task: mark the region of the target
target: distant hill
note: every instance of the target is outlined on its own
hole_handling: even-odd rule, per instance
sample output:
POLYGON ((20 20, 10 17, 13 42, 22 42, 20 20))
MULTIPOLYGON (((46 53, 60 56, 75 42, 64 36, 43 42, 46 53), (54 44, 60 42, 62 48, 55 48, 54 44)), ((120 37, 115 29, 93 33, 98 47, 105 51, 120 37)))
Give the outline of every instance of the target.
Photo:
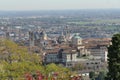
POLYGON ((83 10, 50 10, 46 11, 48 10, 44 11, 46 10, 40 11, 0 11, 0 17, 7 16, 8 17, 23 16, 41 16, 45 15, 54 16, 59 16, 61 15, 66 16, 77 16, 75 15, 79 16, 83 15, 81 16, 110 16, 110 15, 114 16, 118 16, 119 15, 120 17, 120 9, 87 9, 89 10, 85 9, 83 10))

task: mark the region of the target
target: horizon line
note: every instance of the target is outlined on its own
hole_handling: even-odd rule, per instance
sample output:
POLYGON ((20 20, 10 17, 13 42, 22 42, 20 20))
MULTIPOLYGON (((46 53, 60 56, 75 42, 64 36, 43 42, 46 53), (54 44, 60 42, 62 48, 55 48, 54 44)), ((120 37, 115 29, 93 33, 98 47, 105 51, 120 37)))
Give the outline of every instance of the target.
POLYGON ((48 9, 41 10, 43 9, 39 10, 28 10, 30 9, 26 10, 0 10, 1 11, 61 11, 74 10, 119 10, 120 8, 88 8, 84 9, 50 9, 46 10, 48 9))

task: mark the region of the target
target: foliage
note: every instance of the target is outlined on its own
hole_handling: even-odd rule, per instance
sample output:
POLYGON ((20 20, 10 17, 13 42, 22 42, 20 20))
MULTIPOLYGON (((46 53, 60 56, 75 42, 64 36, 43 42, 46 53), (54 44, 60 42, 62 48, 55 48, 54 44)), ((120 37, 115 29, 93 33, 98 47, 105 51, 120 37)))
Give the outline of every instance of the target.
POLYGON ((98 76, 97 79, 98 80, 105 80, 106 75, 104 71, 101 71, 98 76))
POLYGON ((109 70, 107 77, 107 79, 105 80, 119 80, 120 78, 120 34, 115 34, 112 38, 112 46, 111 44, 108 48, 108 72, 109 70))
POLYGON ((1 57, 0 57, 0 61, 3 66, 3 72, 1 76, 1 78, 3 74, 5 76, 3 77, 10 78, 12 80, 13 78, 24 77, 24 74, 28 72, 33 72, 39 70, 43 70, 41 66, 39 65, 41 65, 39 61, 40 57, 35 54, 32 54, 28 53, 27 48, 23 48, 19 46, 13 42, 8 40, 4 40, 0 42, 2 45, 0 45, 0 56, 3 56, 1 57))
POLYGON ((58 79, 61 79, 59 80, 64 79, 68 80, 69 77, 70 79, 70 74, 71 74, 69 70, 69 69, 66 68, 60 65, 56 65, 53 63, 46 65, 45 70, 47 74, 47 75, 52 76, 55 72, 57 75, 58 79))
POLYGON ((75 64, 72 68, 73 71, 77 71, 82 70, 84 69, 84 65, 83 65, 79 63, 77 64, 75 64))
POLYGON ((19 46, 13 42, 8 40, 4 40, 0 41, 0 79, 5 80, 7 79, 14 80, 12 79, 19 80, 23 79, 24 80, 26 72, 27 73, 29 73, 34 75, 37 71, 41 71, 39 72, 45 76, 49 76, 50 74, 50 77, 53 76, 53 73, 58 73, 58 77, 64 79, 68 79, 71 73, 70 73, 69 69, 65 68, 66 67, 56 65, 52 63, 53 64, 49 64, 45 66, 42 65, 41 62, 40 56, 36 55, 38 54, 33 53, 29 53, 27 49, 23 46, 19 46))
POLYGON ((95 79, 95 72, 90 72, 89 74, 89 78, 93 80, 95 79))

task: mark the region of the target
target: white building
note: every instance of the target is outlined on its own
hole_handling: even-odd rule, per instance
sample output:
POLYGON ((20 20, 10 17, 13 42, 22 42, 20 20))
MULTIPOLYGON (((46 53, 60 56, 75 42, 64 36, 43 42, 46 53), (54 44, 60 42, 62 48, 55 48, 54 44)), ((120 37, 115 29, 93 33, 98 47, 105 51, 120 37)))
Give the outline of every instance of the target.
POLYGON ((91 55, 96 56, 94 57, 99 57, 101 60, 106 62, 107 60, 107 53, 108 55, 107 47, 106 46, 102 46, 101 45, 88 49, 91 53, 91 55))
POLYGON ((77 54, 76 50, 66 49, 61 49, 57 52, 56 50, 56 52, 53 50, 48 51, 45 55, 45 59, 44 57, 45 63, 61 63, 65 65, 66 65, 67 62, 76 61, 77 59, 77 54))

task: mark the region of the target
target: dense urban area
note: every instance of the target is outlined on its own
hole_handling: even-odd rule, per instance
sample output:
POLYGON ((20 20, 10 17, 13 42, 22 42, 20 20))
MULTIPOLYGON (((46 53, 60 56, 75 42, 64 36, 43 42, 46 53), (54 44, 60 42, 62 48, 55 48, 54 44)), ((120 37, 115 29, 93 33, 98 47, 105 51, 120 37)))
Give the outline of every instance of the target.
POLYGON ((0 11, 0 80, 105 80, 108 70, 107 56, 108 54, 108 47, 112 44, 111 41, 112 36, 120 32, 120 10, 114 9, 115 10, 110 9, 106 10, 96 10, 92 9, 94 10, 67 10, 39 11, 0 11))

